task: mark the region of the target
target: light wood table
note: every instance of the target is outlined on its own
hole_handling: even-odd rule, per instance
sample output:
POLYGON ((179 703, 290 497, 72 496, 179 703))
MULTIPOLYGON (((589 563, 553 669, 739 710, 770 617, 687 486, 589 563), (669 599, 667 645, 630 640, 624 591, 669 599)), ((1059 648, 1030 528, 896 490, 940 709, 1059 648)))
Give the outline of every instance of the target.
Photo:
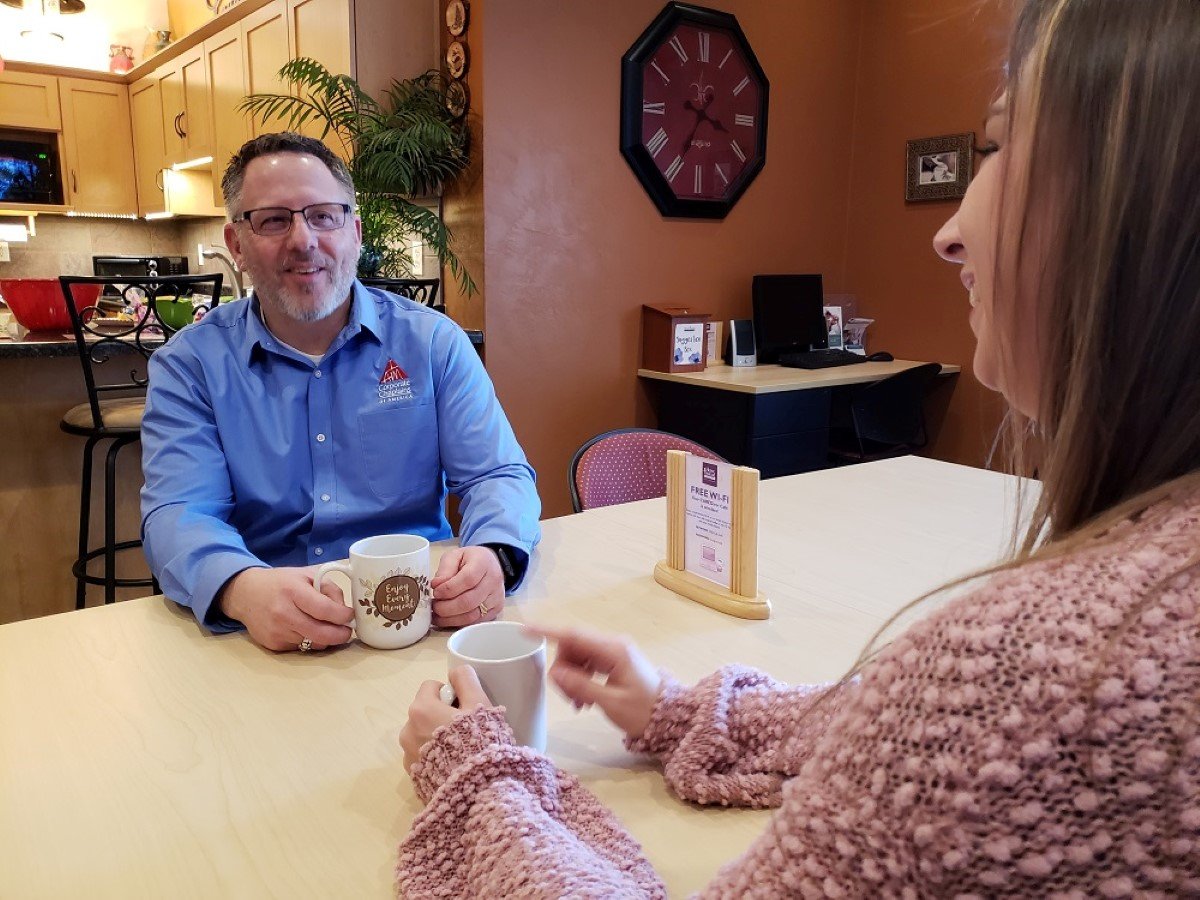
MULTIPOLYGON (((727 365, 710 365, 704 371, 671 373, 645 369, 638 369, 638 376, 648 379, 717 389, 739 393, 760 394, 808 390, 879 381, 894 374, 926 363, 908 360, 894 360, 886 362, 870 362, 810 370, 793 368, 770 364, 748 367, 735 367, 727 365)), ((954 364, 942 364, 940 375, 960 373, 961 367, 954 364)))
MULTIPOLYGON (((379 652, 356 645, 323 653, 270 655, 241 635, 209 636, 167 599, 153 597, 2 626, 0 635, 0 894, 7 897, 388 897, 396 848, 420 808, 405 774, 396 740, 408 703, 422 679, 444 677, 446 633, 438 632, 405 651, 379 652)), ((504 617, 614 629, 634 635, 652 659, 690 682, 729 662, 753 663, 790 682, 836 679, 853 661, 874 629, 895 609, 924 590, 998 557, 1004 546, 1015 479, 916 457, 766 481, 761 495, 761 588, 773 601, 774 617, 761 623, 729 618, 670 593, 652 581, 652 567, 665 551, 665 503, 657 499, 548 521, 527 582, 504 617)), ((548 753, 608 803, 640 840, 675 898, 697 889, 762 831, 770 812, 695 808, 668 796, 655 764, 624 753, 618 735, 595 710, 578 713, 552 696, 548 753)))

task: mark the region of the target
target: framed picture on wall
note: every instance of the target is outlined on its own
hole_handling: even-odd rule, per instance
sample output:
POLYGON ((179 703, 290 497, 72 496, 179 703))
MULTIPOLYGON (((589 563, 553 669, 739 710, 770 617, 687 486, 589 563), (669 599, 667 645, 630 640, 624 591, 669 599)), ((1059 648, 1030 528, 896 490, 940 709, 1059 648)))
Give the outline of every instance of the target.
POLYGON ((953 200, 963 197, 972 176, 974 132, 913 140, 907 141, 906 201, 953 200))

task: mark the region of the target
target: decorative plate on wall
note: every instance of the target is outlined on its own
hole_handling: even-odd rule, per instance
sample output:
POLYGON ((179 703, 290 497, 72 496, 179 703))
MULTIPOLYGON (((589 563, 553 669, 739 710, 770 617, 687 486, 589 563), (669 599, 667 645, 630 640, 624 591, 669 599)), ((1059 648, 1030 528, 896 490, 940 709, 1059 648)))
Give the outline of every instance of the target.
POLYGON ((663 216, 723 219, 765 165, 769 83, 735 16, 727 13, 683 3, 669 2, 622 58, 620 150, 663 216))
POLYGON ((446 56, 447 68, 451 77, 455 79, 461 78, 465 75, 468 65, 468 52, 464 43, 456 40, 449 45, 446 56))

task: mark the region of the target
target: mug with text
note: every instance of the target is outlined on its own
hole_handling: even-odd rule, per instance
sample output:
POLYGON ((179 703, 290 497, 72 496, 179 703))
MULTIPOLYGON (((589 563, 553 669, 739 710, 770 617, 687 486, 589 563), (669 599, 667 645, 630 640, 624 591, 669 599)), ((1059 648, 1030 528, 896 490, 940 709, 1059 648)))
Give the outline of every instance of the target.
MULTIPOLYGON (((545 750, 546 740, 546 640, 526 634, 521 624, 516 622, 494 621, 479 623, 463 628, 450 637, 447 644, 451 668, 467 664, 474 669, 485 692, 492 704, 505 707, 507 720, 518 742, 541 752, 545 750)), ((441 690, 441 700, 452 704, 455 699, 454 690, 447 683, 441 690)))
POLYGON ((351 581, 351 602, 355 617, 355 633, 364 644, 380 649, 395 649, 411 645, 425 636, 431 628, 432 589, 430 579, 430 545, 426 539, 416 535, 395 534, 375 536, 357 541, 349 549, 349 562, 326 563, 317 570, 313 585, 319 590, 325 574, 336 571, 345 574, 351 581))

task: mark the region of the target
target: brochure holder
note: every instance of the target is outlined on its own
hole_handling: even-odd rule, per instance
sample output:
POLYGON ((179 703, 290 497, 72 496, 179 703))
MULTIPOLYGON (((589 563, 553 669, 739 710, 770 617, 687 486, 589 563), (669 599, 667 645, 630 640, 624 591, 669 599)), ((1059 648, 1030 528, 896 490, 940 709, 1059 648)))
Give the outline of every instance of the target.
POLYGON ((771 616, 770 602, 757 589, 758 470, 694 457, 685 451, 670 450, 667 462, 667 557, 655 566, 654 579, 666 588, 720 612, 740 618, 762 620, 771 616))

